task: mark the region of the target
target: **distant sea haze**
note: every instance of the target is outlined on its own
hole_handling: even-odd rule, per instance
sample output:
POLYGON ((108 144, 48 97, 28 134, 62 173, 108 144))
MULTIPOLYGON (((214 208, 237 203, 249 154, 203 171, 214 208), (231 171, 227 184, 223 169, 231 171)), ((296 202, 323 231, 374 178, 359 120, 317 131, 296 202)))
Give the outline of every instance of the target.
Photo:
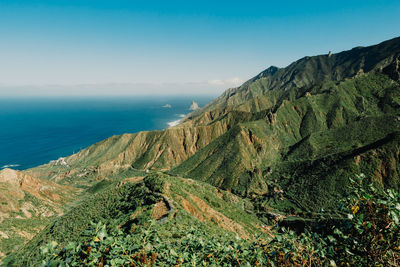
POLYGON ((31 168, 75 153, 84 148, 111 136, 126 133, 132 133, 143 131, 164 129, 178 124, 185 115, 191 112, 189 108, 194 99, 201 108, 215 97, 196 96, 184 97, 171 97, 136 97, 114 98, 70 98, 66 99, 56 98, 6 98, 0 99, 0 169, 6 168, 23 169, 31 168))

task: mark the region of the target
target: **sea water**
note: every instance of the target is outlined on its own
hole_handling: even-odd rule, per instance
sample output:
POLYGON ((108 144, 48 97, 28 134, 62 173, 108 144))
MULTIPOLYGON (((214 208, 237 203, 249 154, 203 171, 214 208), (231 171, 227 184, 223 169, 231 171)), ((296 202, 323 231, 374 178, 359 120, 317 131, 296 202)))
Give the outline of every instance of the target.
POLYGON ((37 166, 59 158, 73 154, 84 148, 113 135, 160 129, 164 129, 177 124, 184 115, 190 113, 189 107, 192 101, 196 101, 200 107, 211 101, 215 96, 198 96, 178 97, 172 96, 160 97, 128 97, 88 98, 6 98, 0 99, 0 169, 8 167, 21 170, 37 166))

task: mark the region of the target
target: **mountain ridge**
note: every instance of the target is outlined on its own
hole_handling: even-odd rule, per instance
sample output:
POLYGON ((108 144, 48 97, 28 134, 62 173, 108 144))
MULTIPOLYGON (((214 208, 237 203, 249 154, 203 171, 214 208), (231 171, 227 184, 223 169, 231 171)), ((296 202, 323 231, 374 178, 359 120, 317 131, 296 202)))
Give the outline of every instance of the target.
MULTIPOLYGON (((343 219, 340 200, 347 194, 354 177, 363 174, 368 182, 377 186, 380 190, 393 189, 398 193, 400 186, 400 62, 400 37, 367 47, 358 47, 344 52, 303 58, 284 68, 271 66, 237 88, 231 88, 206 106, 188 115, 181 124, 164 130, 114 136, 104 140, 61 160, 24 171, 24 175, 46 179, 64 186, 74 186, 83 192, 76 200, 77 208, 87 210, 93 220, 103 220, 112 225, 131 231, 146 225, 141 218, 157 213, 168 222, 180 223, 168 215, 174 206, 181 211, 181 218, 213 225, 209 230, 239 233, 250 238, 251 234, 239 230, 245 225, 253 229, 254 233, 267 232, 262 225, 273 222, 288 225, 299 222, 313 226, 343 219), (244 211, 258 223, 252 226, 232 213, 225 213, 232 209, 240 213, 244 211), (124 193, 133 201, 125 203, 124 193), (104 207, 95 202, 107 201, 104 207), (222 196, 217 200, 207 195, 222 196), (97 206, 91 211, 91 205, 97 206)), ((74 239, 83 238, 82 228, 88 225, 88 218, 82 218, 73 212, 48 224, 48 228, 24 248, 29 255, 38 257, 38 249, 44 240, 53 236, 59 238, 65 229, 74 233, 74 239), (74 218, 77 224, 69 225, 62 218, 74 218)))
MULTIPOLYGON (((210 107, 222 105, 225 106, 234 104, 236 106, 238 101, 229 99, 238 94, 242 91, 249 90, 248 85, 263 78, 265 79, 278 74, 287 69, 286 73, 278 75, 285 79, 277 81, 270 81, 269 84, 263 87, 269 90, 274 89, 274 87, 280 87, 282 82, 286 85, 295 82, 293 78, 303 74, 302 72, 297 70, 297 74, 295 70, 306 65, 319 65, 319 70, 323 71, 317 75, 313 73, 309 75, 305 75, 305 82, 309 82, 313 80, 310 76, 319 81, 327 70, 323 67, 339 65, 345 63, 346 59, 354 57, 354 62, 348 62, 345 71, 339 70, 335 73, 331 73, 330 76, 335 78, 334 80, 339 81, 348 78, 354 77, 361 70, 364 72, 369 72, 377 68, 383 68, 388 66, 394 59, 399 57, 400 49, 399 44, 400 36, 377 44, 366 47, 358 47, 329 56, 328 54, 315 56, 306 56, 290 64, 284 68, 280 68, 272 66, 261 72, 238 87, 226 90, 223 94, 197 112, 191 113, 195 115, 210 109, 210 107), (365 63, 365 57, 367 57, 367 61, 365 63), (385 52, 381 54, 382 49, 385 52), (329 62, 328 64, 323 62, 329 62)), ((294 84, 299 89, 305 87, 303 83, 294 84)))

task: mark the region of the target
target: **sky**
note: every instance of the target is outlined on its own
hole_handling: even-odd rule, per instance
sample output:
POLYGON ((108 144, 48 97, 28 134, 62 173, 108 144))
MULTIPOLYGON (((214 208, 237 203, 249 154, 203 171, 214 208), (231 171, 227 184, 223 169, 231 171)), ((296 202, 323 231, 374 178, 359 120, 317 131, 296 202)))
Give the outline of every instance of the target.
POLYGON ((201 1, 67 0, 0 0, 0 96, 77 96, 179 94, 201 94, 218 95, 228 88, 237 86, 272 65, 283 67, 302 57, 341 51, 357 46, 371 45, 400 36, 400 0, 296 1, 216 1, 201 1))

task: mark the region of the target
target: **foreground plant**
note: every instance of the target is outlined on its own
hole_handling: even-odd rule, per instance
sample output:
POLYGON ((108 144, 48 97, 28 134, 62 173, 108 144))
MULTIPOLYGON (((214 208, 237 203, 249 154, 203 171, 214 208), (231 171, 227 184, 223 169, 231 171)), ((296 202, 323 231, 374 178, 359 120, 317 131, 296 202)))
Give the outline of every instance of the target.
POLYGON ((221 235, 211 235, 203 223, 195 221, 188 226, 175 231, 167 238, 160 234, 160 225, 152 220, 147 220, 127 232, 119 228, 111 227, 101 222, 91 224, 82 234, 86 242, 72 242, 61 248, 57 243, 51 242, 41 248, 40 266, 151 266, 155 265, 178 266, 199 266, 203 265, 222 266, 399 266, 400 258, 400 238, 399 217, 400 209, 399 194, 392 190, 386 191, 377 189, 371 184, 366 184, 367 180, 364 175, 360 175, 350 181, 351 185, 348 196, 344 199, 342 211, 348 217, 333 225, 327 226, 323 234, 308 231, 298 234, 291 230, 277 227, 273 230, 273 234, 263 234, 251 241, 242 239, 231 234, 221 235))
POLYGON ((340 264, 344 265, 385 266, 399 266, 400 262, 400 227, 399 223, 400 211, 400 207, 399 194, 393 190, 387 190, 377 189, 372 183, 366 184, 367 178, 362 174, 351 180, 351 193, 346 200, 348 207, 348 222, 335 226, 333 235, 328 236, 330 242, 334 247, 335 255, 339 260, 340 264))

